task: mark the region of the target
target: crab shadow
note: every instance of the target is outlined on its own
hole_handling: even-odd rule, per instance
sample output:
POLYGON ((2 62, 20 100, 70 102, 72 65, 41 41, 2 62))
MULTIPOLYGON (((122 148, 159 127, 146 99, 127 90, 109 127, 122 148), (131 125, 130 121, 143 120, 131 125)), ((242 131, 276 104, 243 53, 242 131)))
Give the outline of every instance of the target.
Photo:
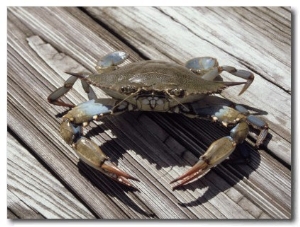
POLYGON ((237 194, 238 188, 235 188, 235 185, 242 181, 246 182, 251 174, 258 167, 261 160, 259 153, 255 150, 248 144, 243 144, 243 146, 238 147, 230 157, 230 159, 224 161, 224 162, 213 168, 205 175, 199 179, 192 182, 177 190, 189 192, 194 195, 194 199, 190 201, 179 202, 178 205, 185 207, 191 207, 198 206, 207 202, 216 196, 220 196, 220 199, 226 197, 232 193, 237 194), (244 156, 239 154, 239 149, 246 149, 247 152, 251 152, 251 160, 243 160, 244 156))
MULTIPOLYGON (((241 181, 247 181, 252 172, 253 172, 259 167, 261 160, 260 153, 248 142, 246 141, 242 144, 238 145, 229 158, 214 168, 201 178, 176 189, 174 189, 184 197, 184 193, 193 194, 194 200, 190 201, 178 202, 179 205, 189 207, 200 205, 208 201, 221 193, 226 193, 241 181)), ((166 127, 170 136, 174 137, 177 141, 189 151, 194 154, 196 158, 191 165, 194 165, 198 159, 206 150, 209 145, 216 140, 224 136, 228 136, 230 129, 224 127, 219 124, 203 120, 186 118, 185 116, 164 114, 161 116, 154 113, 151 113, 154 119, 162 118, 170 121, 170 125, 174 126, 179 131, 166 127)), ((263 146, 267 145, 271 139, 272 135, 268 134, 263 146)), ((268 113, 257 109, 251 109, 263 114, 267 114, 268 113)), ((177 165, 187 165, 187 163, 181 163, 174 164, 177 165)), ((255 143, 255 139, 250 138, 252 144, 255 143)), ((237 190, 234 188, 232 192, 237 190)))
MULTIPOLYGON (((136 201, 138 200, 136 195, 139 191, 136 189, 127 187, 116 182, 110 179, 110 178, 98 171, 89 166, 80 160, 77 165, 79 170, 79 173, 89 180, 94 187, 98 188, 101 192, 100 197, 103 198, 102 203, 111 200, 108 198, 116 198, 129 207, 142 215, 147 218, 154 218, 155 216, 151 210, 141 207, 136 201)), ((106 205, 109 206, 109 204, 106 205)))
MULTIPOLYGON (((101 120, 102 124, 98 125, 92 123, 91 128, 86 132, 85 136, 89 138, 96 137, 100 137, 104 143, 100 146, 104 153, 108 155, 111 161, 118 165, 118 160, 122 159, 125 153, 129 150, 136 152, 141 159, 146 159, 148 163, 154 164, 158 172, 164 169, 172 169, 173 166, 186 166, 195 161, 202 155, 211 143, 221 137, 229 135, 229 129, 223 127, 215 123, 198 119, 191 119, 181 115, 164 113, 136 112, 128 112, 117 116, 112 116, 101 120), (193 160, 187 161, 184 157, 186 150, 194 155, 193 160), (171 137, 178 145, 178 153, 176 145, 167 145, 171 137), (113 139, 106 135, 108 130, 113 135, 113 139), (154 130, 160 128, 160 132, 154 130), (167 137, 163 138, 165 134, 167 137)), ((228 190, 242 180, 248 178, 251 173, 256 170, 260 163, 260 155, 251 145, 246 142, 242 145, 237 147, 231 156, 229 161, 225 161, 213 169, 203 177, 175 190, 177 194, 192 193, 195 199, 192 201, 178 201, 179 206, 198 206, 208 201, 219 194, 228 190), (249 153, 251 154, 251 162, 245 163, 243 157, 249 153), (205 188, 207 189, 204 193, 202 192, 205 188)), ((136 203, 140 203, 139 194, 143 192, 125 186, 118 183, 96 170, 79 161, 78 166, 80 173, 90 180, 90 182, 104 194, 112 197, 116 197, 125 204, 146 217, 155 217, 151 210, 136 203)), ((139 167, 133 166, 137 172, 132 174, 142 181, 147 180, 141 171, 138 170, 139 167)), ((135 186, 139 187, 139 182, 135 182, 135 186)), ((266 143, 270 140, 268 135, 266 143)), ((145 168, 141 163, 140 167, 145 168)), ((260 114, 265 113, 260 110, 260 114)))

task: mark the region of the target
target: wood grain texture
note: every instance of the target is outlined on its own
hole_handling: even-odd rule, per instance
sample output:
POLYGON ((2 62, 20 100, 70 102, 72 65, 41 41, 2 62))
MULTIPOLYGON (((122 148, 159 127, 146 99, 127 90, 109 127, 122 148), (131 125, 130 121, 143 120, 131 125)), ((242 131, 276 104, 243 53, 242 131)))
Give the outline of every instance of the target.
POLYGON ((20 218, 25 219, 30 217, 35 219, 46 218, 63 218, 67 219, 74 218, 93 218, 94 216, 88 211, 86 207, 81 204, 63 185, 36 160, 30 153, 9 134, 8 137, 8 148, 10 152, 8 154, 8 206, 11 212, 20 218))
MULTIPOLYGON (((8 190, 8 218, 51 218, 158 219, 178 219, 267 218, 286 219, 291 217, 291 44, 290 9, 284 8, 175 8, 168 7, 84 8, 36 8, 8 7, 8 128, 12 135, 23 143, 17 145, 12 136, 8 136, 9 168, 10 176, 17 175, 25 181, 9 178, 8 185, 16 185, 8 190), (114 50, 122 50, 131 54, 128 63, 144 59, 159 59, 181 63, 193 57, 209 55, 218 58, 220 63, 254 71, 256 75, 255 82, 243 96, 237 98, 238 88, 224 91, 224 96, 234 101, 260 109, 262 113, 269 113, 261 117, 270 124, 270 136, 258 152, 253 149, 253 135, 247 141, 245 148, 253 153, 250 165, 219 165, 204 177, 179 190, 172 191, 168 183, 189 168, 215 139, 228 134, 228 130, 211 123, 168 114, 150 113, 128 113, 104 119, 97 123, 91 123, 86 132, 121 169, 139 178, 141 182, 134 183, 141 191, 133 191, 116 183, 82 163, 60 137, 59 132, 60 117, 66 108, 51 106, 46 100, 51 91, 61 86, 67 77, 64 71, 93 71, 96 59, 114 50), (20 150, 29 150, 36 158, 27 155, 24 161, 29 167, 32 161, 32 167, 19 172, 20 165, 13 164, 20 150), (20 200, 20 195, 39 190, 38 195, 48 199, 52 191, 55 195, 50 204, 34 196, 20 200), (67 193, 58 194, 49 186, 56 177, 56 184, 67 193), (29 182, 32 186, 15 193, 18 184, 23 185, 29 182), (46 167, 53 176, 38 173, 43 169, 41 165, 46 167), (78 207, 85 211, 78 213, 78 207), (61 208, 68 205, 68 209, 61 208)), ((87 99, 79 83, 66 97, 69 102, 79 103, 87 99)), ((97 91, 98 98, 106 96, 103 92, 97 91)), ((226 74, 226 80, 236 80, 226 74)))

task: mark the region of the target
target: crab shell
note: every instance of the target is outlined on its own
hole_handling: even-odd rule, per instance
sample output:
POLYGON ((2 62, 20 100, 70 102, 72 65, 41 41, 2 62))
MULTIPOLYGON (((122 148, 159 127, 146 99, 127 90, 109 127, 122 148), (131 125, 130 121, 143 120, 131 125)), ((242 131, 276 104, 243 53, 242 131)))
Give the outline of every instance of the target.
POLYGON ((146 111, 169 111, 169 109, 180 104, 188 103, 196 101, 211 93, 220 93, 223 89, 227 87, 226 82, 212 81, 205 80, 188 69, 178 64, 162 62, 162 61, 149 60, 130 64, 111 72, 105 72, 100 74, 86 75, 82 78, 87 81, 87 82, 100 88, 108 95, 117 100, 124 100, 133 105, 139 110, 146 111))

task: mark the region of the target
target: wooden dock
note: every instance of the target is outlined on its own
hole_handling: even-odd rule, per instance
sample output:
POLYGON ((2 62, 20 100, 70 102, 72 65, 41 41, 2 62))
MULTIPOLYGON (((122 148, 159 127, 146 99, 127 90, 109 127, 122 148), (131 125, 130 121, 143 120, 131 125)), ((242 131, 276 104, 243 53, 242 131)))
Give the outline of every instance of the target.
MULTIPOLYGON (((8 7, 7 34, 7 109, 8 113, 7 152, 7 218, 12 219, 199 219, 288 219, 292 218, 291 140, 291 9, 284 7, 236 7, 108 7, 102 8, 8 7), (252 85, 242 96, 238 96, 239 86, 225 90, 222 95, 230 100, 251 107, 269 124, 270 130, 267 139, 258 150, 254 149, 255 134, 250 134, 243 148, 252 152, 252 161, 248 164, 220 164, 202 178, 172 192, 169 182, 192 166, 214 140, 228 134, 228 130, 214 123, 196 119, 189 119, 184 116, 164 113, 134 112, 106 118, 99 122, 91 123, 86 132, 121 169, 138 178, 141 182, 133 182, 140 191, 134 191, 111 180, 97 171, 80 162, 72 149, 60 138, 59 125, 66 108, 50 105, 46 97, 68 78, 64 71, 93 71, 98 58, 116 50, 121 50, 131 54, 127 63, 148 59, 163 60, 182 64, 192 58, 202 56, 216 57, 221 65, 229 65, 254 72, 255 79, 252 85)), ((78 81, 65 100, 77 104, 87 99, 78 81)), ((237 80, 224 73, 225 80, 237 80)), ((98 97, 106 96, 98 89, 98 97)), ((239 153, 235 152, 231 158, 238 158, 239 153)))

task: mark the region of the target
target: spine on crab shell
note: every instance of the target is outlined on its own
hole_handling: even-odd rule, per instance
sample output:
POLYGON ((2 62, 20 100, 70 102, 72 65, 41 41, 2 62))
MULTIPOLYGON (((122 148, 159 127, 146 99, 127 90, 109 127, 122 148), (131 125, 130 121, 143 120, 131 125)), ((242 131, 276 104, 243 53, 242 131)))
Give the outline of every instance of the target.
POLYGON ((251 80, 250 84, 247 80, 247 82, 221 82, 225 85, 227 86, 225 87, 235 86, 244 84, 244 86, 241 91, 240 91, 238 95, 239 95, 243 94, 250 85, 252 82, 251 80))

